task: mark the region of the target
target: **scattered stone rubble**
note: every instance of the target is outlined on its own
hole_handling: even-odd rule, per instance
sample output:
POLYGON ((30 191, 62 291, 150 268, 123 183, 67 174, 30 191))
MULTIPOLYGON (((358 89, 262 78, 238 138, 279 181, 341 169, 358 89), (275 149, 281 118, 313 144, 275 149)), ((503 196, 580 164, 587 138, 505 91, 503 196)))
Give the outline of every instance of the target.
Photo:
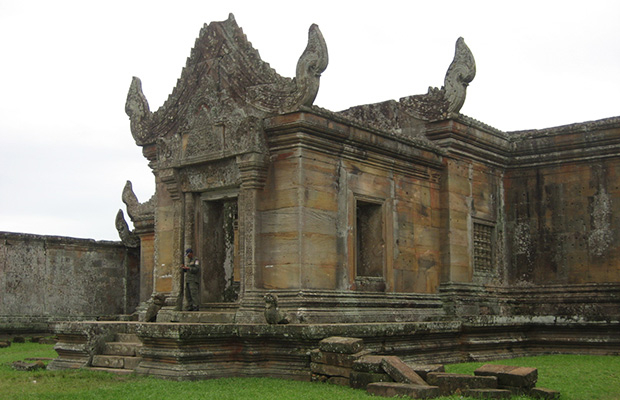
POLYGON ((494 399, 503 399, 519 394, 523 394, 542 399, 559 399, 560 393, 553 390, 535 387, 538 377, 538 372, 536 368, 486 364, 476 370, 473 375, 446 373, 443 365, 410 366, 396 356, 376 355, 365 349, 363 339, 342 337, 330 337, 321 341, 318 348, 311 352, 312 381, 325 382, 366 390, 371 394, 384 397, 404 396, 427 399, 456 394, 475 398, 494 399))

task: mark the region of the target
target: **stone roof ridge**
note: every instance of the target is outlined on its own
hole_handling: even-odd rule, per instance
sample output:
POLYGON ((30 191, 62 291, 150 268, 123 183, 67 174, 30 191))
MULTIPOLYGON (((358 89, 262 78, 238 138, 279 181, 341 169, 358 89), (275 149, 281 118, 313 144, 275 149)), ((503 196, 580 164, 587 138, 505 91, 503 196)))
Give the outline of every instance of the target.
POLYGON ((479 129, 494 133, 503 137, 508 138, 508 134, 506 132, 480 121, 476 119, 463 114, 459 114, 456 119, 468 125, 479 128, 479 129))
POLYGON ((403 97, 398 100, 391 100, 370 104, 354 106, 338 113, 381 129, 398 131, 403 130, 417 130, 416 126, 429 122, 457 118, 465 100, 467 87, 474 78, 476 73, 476 67, 473 55, 461 36, 456 41, 454 58, 446 73, 442 88, 430 87, 427 93, 403 97))
POLYGON ((601 129, 607 126, 612 127, 620 127, 620 116, 616 116, 607 118, 563 125, 548 128, 511 131, 505 133, 513 140, 520 140, 551 135, 559 134, 578 131, 585 131, 601 129))
POLYGON ((343 114, 340 112, 335 112, 313 104, 311 107, 302 107, 301 110, 309 111, 321 116, 331 119, 337 122, 342 123, 377 134, 387 136, 391 136, 416 145, 424 149, 444 154, 445 150, 438 146, 432 141, 422 135, 415 136, 404 134, 401 130, 394 128, 382 128, 359 119, 347 114, 343 114))

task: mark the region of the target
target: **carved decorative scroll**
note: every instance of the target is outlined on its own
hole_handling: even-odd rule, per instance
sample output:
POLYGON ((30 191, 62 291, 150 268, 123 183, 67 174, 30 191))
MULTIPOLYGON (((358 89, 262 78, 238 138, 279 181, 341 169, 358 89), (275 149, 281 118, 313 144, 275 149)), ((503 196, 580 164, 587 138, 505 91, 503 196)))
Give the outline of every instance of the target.
POLYGON ((116 216, 115 225, 118 232, 121 240, 124 245, 128 247, 135 248, 140 246, 140 239, 135 233, 130 230, 128 225, 124 217, 123 211, 119 209, 119 210, 116 216))
POLYGON ((147 99, 143 93, 140 79, 136 77, 133 77, 127 97, 125 108, 125 112, 130 118, 130 125, 132 134, 136 143, 141 146, 147 144, 152 141, 150 137, 150 131, 152 120, 152 116, 147 99))

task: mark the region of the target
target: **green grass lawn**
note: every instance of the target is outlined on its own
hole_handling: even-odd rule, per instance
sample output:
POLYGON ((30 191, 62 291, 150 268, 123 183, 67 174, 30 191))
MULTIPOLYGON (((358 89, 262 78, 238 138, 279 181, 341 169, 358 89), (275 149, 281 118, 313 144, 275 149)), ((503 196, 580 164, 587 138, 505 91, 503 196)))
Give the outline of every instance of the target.
MULTIPOLYGON (((255 400, 292 399, 315 400, 336 399, 340 400, 355 399, 377 399, 364 391, 322 383, 299 382, 267 378, 233 378, 188 382, 175 382, 146 377, 113 375, 108 373, 83 370, 50 371, 44 370, 29 372, 15 371, 9 365, 14 361, 35 357, 56 357, 53 346, 33 343, 13 343, 10 347, 0 349, 0 399, 190 399, 255 400)), ((562 400, 607 400, 620 399, 620 357, 606 356, 553 355, 502 360, 496 363, 539 368, 538 386, 562 391, 562 400)), ((470 374, 484 363, 468 363, 445 366, 448 372, 466 373, 470 374)), ((441 398, 454 400, 463 398, 459 396, 441 398)), ((514 397, 514 399, 529 399, 526 397, 514 397)))

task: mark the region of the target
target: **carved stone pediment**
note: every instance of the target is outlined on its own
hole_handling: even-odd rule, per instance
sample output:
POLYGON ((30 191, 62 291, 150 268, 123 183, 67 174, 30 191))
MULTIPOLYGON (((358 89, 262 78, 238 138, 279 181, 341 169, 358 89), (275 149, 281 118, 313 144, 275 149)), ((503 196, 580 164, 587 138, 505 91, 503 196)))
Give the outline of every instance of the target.
POLYGON ((293 79, 283 77, 262 60, 231 14, 227 20, 205 25, 197 39, 176 86, 163 106, 155 112, 151 112, 138 78, 133 79, 127 98, 126 111, 130 118, 133 137, 138 145, 144 146, 157 143, 158 149, 157 165, 161 168, 178 167, 184 164, 192 163, 201 158, 211 159, 219 154, 224 157, 251 152, 265 152, 267 148, 260 129, 255 128, 266 115, 295 111, 304 106, 311 106, 318 92, 320 75, 326 68, 328 61, 326 44, 317 25, 310 26, 307 47, 298 61, 296 75, 293 79))

